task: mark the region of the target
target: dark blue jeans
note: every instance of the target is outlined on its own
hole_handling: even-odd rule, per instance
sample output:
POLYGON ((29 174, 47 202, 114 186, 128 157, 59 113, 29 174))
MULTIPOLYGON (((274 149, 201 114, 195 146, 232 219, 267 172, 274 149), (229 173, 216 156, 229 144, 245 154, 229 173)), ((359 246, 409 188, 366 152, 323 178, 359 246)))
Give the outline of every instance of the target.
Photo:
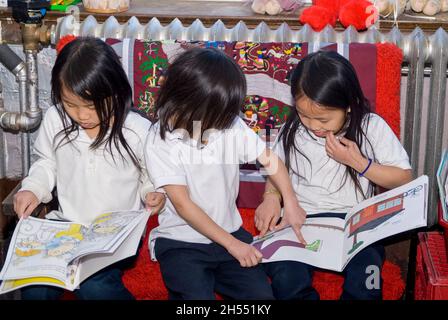
MULTIPOLYGON (((225 248, 216 243, 207 244, 191 243, 163 238, 157 238, 155 245, 155 252, 161 268, 162 276, 169 293, 169 298, 175 300, 181 299, 186 300, 215 300, 215 291, 228 298, 241 300, 256 299, 270 300, 274 299, 271 287, 266 274, 261 265, 244 269, 235 258, 229 254, 225 248)), ((231 234, 236 238, 248 244, 253 240, 251 234, 242 228, 231 234)))
MULTIPOLYGON (((272 282, 272 286, 275 298, 281 300, 319 300, 319 293, 312 287, 312 279, 314 271, 316 268, 304 263, 293 261, 280 261, 262 264, 265 270, 272 282)), ((344 281, 343 292, 340 298, 342 300, 378 300, 382 299, 382 280, 380 278, 379 289, 372 288, 368 288, 366 282, 371 274, 367 271, 369 266, 376 266, 381 271, 385 256, 385 251, 383 246, 375 244, 367 247, 353 257, 347 265, 342 273, 345 279, 344 281)), ((325 214, 318 214, 323 217, 327 217, 344 218, 345 214, 325 214)), ((312 216, 317 218, 317 215, 312 216)))
MULTIPOLYGON (((79 289, 75 290, 74 293, 78 299, 85 300, 134 300, 134 298, 130 292, 126 289, 121 279, 123 262, 118 262, 96 273, 81 283, 79 289)), ((36 286, 30 286, 21 289, 21 295, 23 300, 57 300, 63 295, 64 290, 60 288, 51 286, 38 285, 36 286)))

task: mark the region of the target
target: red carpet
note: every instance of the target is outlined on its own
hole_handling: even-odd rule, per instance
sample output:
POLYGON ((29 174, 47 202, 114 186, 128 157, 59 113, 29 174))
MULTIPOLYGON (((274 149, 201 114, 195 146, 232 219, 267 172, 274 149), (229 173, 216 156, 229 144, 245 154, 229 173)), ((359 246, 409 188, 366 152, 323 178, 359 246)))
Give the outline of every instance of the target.
MULTIPOLYGON (((167 299, 168 295, 161 276, 158 263, 151 261, 149 257, 148 244, 148 235, 150 230, 157 225, 157 218, 152 216, 148 223, 148 227, 143 246, 141 248, 136 263, 134 267, 125 271, 123 278, 124 284, 138 300, 162 300, 167 299)), ((335 273, 329 272, 316 272, 313 281, 313 285, 319 293, 322 300, 337 300, 342 292, 343 277, 335 273)), ((398 266, 386 261, 382 271, 382 277, 384 281, 383 292, 383 299, 388 300, 395 300, 400 299, 404 291, 404 282, 401 278, 400 269, 398 266)), ((255 234, 255 227, 253 221, 254 209, 240 209, 243 219, 244 227, 253 234, 255 234)))

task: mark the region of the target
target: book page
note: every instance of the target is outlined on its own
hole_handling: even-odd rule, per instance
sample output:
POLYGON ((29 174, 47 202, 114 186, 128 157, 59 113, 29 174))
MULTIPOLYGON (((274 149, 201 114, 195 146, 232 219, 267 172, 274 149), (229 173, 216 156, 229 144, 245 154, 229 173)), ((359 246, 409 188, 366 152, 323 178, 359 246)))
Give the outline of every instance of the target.
POLYGON ((354 207, 346 217, 345 234, 343 256, 345 261, 344 266, 350 261, 352 257, 367 246, 377 241, 390 236, 427 225, 428 176, 422 176, 407 184, 376 196, 366 200, 354 207))
POLYGON ((20 220, 15 229, 8 251, 7 258, 0 274, 0 280, 40 277, 47 277, 56 279, 62 282, 66 281, 68 263, 73 259, 73 255, 83 238, 83 226, 74 223, 54 221, 29 217, 30 218, 20 220))
POLYGON ((298 261, 322 268, 336 271, 340 271, 342 264, 342 254, 343 234, 344 220, 337 218, 314 218, 310 215, 306 220, 301 230, 304 237, 307 242, 306 246, 299 242, 291 226, 278 231, 269 233, 262 238, 256 237, 252 245, 258 249, 263 254, 263 258, 262 262, 270 262, 287 260, 298 261))
POLYGON ((137 211, 121 211, 106 213, 97 217, 85 231, 84 237, 82 242, 74 253, 74 257, 80 257, 87 254, 106 252, 110 250, 122 236, 125 233, 134 227, 136 222, 140 220, 141 216, 146 211, 142 210, 137 211))
POLYGON ((439 191, 440 199, 442 206, 443 219, 448 222, 448 150, 445 150, 442 156, 441 162, 439 166, 438 170, 436 174, 438 186, 439 191))
POLYGON ((10 291, 16 290, 26 286, 33 285, 49 285, 58 287, 66 289, 65 283, 59 280, 53 278, 43 277, 32 277, 34 278, 29 278, 10 280, 4 280, 0 285, 0 294, 6 293, 10 291))
POLYGON ((131 256, 135 254, 136 252, 146 226, 147 221, 149 217, 149 212, 145 211, 139 217, 139 218, 133 229, 131 229, 120 238, 118 242, 118 246, 113 253, 88 255, 81 258, 79 269, 79 279, 77 279, 78 284, 80 283, 88 277, 102 269, 116 262, 131 256))

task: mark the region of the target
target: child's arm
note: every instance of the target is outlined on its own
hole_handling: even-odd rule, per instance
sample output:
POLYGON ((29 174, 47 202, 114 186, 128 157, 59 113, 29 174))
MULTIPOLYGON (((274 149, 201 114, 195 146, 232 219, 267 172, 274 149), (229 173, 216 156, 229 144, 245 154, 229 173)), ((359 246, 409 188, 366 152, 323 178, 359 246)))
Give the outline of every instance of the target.
POLYGON ((59 116, 56 110, 51 108, 46 113, 39 129, 39 132, 33 147, 34 153, 39 157, 33 164, 30 169, 27 177, 22 181, 20 190, 14 197, 14 209, 19 217, 28 217, 41 202, 48 203, 52 198, 51 193, 56 184, 56 166, 55 153, 53 145, 53 141, 55 134, 55 130, 53 127, 56 123, 60 123, 59 116))
POLYGON ((384 188, 391 189, 402 185, 412 180, 412 173, 410 169, 404 169, 393 166, 383 165, 373 162, 373 160, 369 167, 369 159, 366 159, 361 153, 356 143, 343 137, 338 140, 331 132, 326 139, 326 150, 328 155, 335 160, 343 164, 351 167, 375 184, 384 188))
POLYGON ((138 156, 139 162, 141 168, 141 172, 140 176, 141 182, 140 191, 139 189, 141 199, 144 203, 146 209, 151 212, 151 215, 160 213, 164 207, 166 202, 166 195, 161 187, 156 191, 153 183, 148 174, 146 163, 145 153, 144 153, 146 141, 148 138, 150 128, 150 124, 148 127, 144 127, 145 130, 140 134, 140 141, 137 148, 138 152, 138 156))
POLYGON ((161 189, 155 190, 154 186, 148 175, 146 167, 143 162, 141 163, 142 171, 141 177, 142 181, 142 185, 140 191, 141 198, 145 205, 146 209, 151 211, 151 214, 157 214, 161 212, 165 205, 166 201, 166 194, 161 189))
POLYGON ((213 241, 224 247, 231 255, 237 259, 242 267, 251 267, 256 265, 262 260, 262 254, 254 247, 237 239, 220 227, 199 207, 191 200, 186 186, 180 185, 166 185, 164 188, 170 200, 174 206, 178 214, 191 226, 197 231, 213 241))
POLYGON ((146 194, 145 201, 145 208, 151 212, 151 215, 158 214, 160 213, 165 206, 166 202, 166 194, 162 192, 151 192, 146 194))
POLYGON ((262 164, 268 173, 270 179, 280 192, 283 198, 284 215, 280 224, 274 228, 280 229, 290 224, 297 236, 300 242, 306 244, 306 242, 302 235, 300 230, 306 218, 306 212, 300 207, 296 196, 287 170, 282 160, 270 149, 266 149, 258 158, 258 161, 262 164))
POLYGON ((268 177, 265 187, 265 192, 263 195, 263 201, 257 208, 255 212, 255 224, 256 228, 260 231, 260 236, 264 236, 267 231, 273 231, 280 217, 281 213, 281 196, 274 186, 268 177))
POLYGON ((19 218, 27 218, 35 209, 39 204, 40 202, 34 193, 30 191, 26 190, 21 190, 14 195, 13 200, 14 211, 16 212, 19 218))

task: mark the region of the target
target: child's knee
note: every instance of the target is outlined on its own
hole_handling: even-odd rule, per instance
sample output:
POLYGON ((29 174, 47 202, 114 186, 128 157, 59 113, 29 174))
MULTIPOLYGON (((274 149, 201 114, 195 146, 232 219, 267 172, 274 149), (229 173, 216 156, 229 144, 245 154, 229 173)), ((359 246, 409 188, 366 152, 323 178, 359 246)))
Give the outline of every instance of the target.
POLYGON ((319 299, 319 296, 312 286, 313 267, 299 262, 287 261, 278 262, 268 263, 264 265, 266 271, 270 277, 272 282, 271 284, 275 298, 280 300, 301 299, 310 296, 310 299, 319 299))
POLYGON ((352 274, 361 273, 365 275, 371 273, 376 270, 382 271, 381 269, 385 259, 385 250, 383 246, 378 245, 374 245, 366 248, 356 255, 349 263, 344 271, 345 275, 352 274))
POLYGON ((265 270, 273 282, 277 282, 285 285, 299 283, 303 284, 305 286, 311 286, 312 282, 313 271, 313 267, 310 266, 303 263, 291 261, 281 261, 279 262, 268 263, 264 264, 265 270))
POLYGON ((344 284, 343 293, 341 297, 342 300, 382 300, 382 283, 380 279, 378 286, 371 285, 365 281, 354 282, 348 281, 347 282, 347 278, 344 284))
POLYGON ((21 289, 21 299, 24 300, 59 300, 63 293, 62 289, 49 286, 29 286, 31 287, 26 287, 21 289))

